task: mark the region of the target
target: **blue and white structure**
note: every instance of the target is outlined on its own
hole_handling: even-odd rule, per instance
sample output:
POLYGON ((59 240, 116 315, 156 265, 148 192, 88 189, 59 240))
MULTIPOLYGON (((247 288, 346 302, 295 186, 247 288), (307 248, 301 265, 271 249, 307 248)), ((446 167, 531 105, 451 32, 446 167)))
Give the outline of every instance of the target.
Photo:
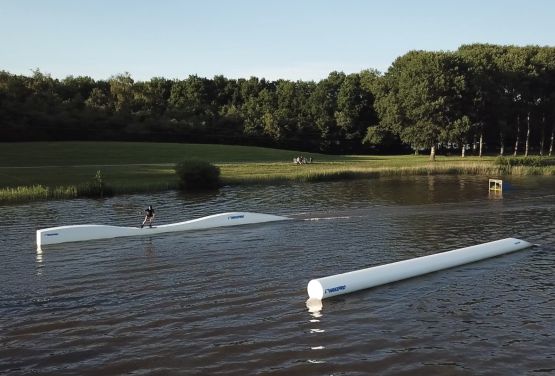
POLYGON ((532 244, 515 238, 508 238, 445 252, 411 259, 331 276, 310 280, 307 287, 309 298, 319 300, 381 285, 445 269, 524 249, 532 246, 532 244))
POLYGON ((205 229, 211 228, 243 225, 286 220, 291 218, 267 214, 244 212, 230 212, 228 213, 223 213, 178 223, 143 228, 88 224, 64 226, 42 229, 36 231, 36 239, 37 247, 53 244, 101 239, 121 237, 154 235, 163 233, 205 229))

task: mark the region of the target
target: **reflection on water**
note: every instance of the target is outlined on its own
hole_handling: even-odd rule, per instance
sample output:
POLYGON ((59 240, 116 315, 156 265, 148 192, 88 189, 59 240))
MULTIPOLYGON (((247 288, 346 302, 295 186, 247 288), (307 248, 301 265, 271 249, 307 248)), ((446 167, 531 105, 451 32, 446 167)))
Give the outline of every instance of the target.
POLYGON ((41 248, 39 247, 37 247, 36 252, 36 257, 37 267, 40 267, 43 261, 43 253, 41 248))
POLYGON ((43 262, 43 253, 41 248, 39 247, 37 247, 36 252, 36 272, 37 276, 40 276, 42 274, 43 262))
POLYGON ((151 238, 145 241, 144 248, 145 249, 144 253, 147 258, 153 258, 156 256, 155 247, 153 243, 151 238))
POLYGON ((323 307, 322 300, 318 299, 311 298, 307 299, 306 304, 308 311, 315 317, 320 317, 321 315, 321 311, 323 307))
MULTIPOLYGON (((308 362, 312 364, 322 364, 326 361, 322 359, 314 359, 314 357, 321 357, 321 353, 320 350, 324 350, 326 347, 323 345, 314 345, 314 342, 317 342, 317 338, 313 337, 325 332, 324 329, 319 328, 319 323, 321 322, 323 305, 321 300, 309 298, 306 302, 307 309, 310 314, 310 318, 309 321, 312 326, 310 329, 309 334, 313 336, 311 339, 312 344, 310 347, 311 350, 317 351, 310 360, 308 358, 308 362)), ((323 340, 325 338, 320 338, 323 340)))
POLYGON ((502 191, 496 191, 490 190, 488 193, 488 198, 496 200, 498 199, 502 199, 503 198, 503 194, 502 191))
POLYGON ((553 372, 554 297, 555 178, 512 179, 502 198, 489 196, 487 178, 473 177, 434 176, 393 178, 342 182, 225 188, 205 195, 183 195, 171 192, 152 195, 132 195, 102 200, 53 201, 1 207, 5 218, 0 239, 0 342, 0 374, 83 375, 157 374, 170 375, 239 375, 243 374, 310 375, 340 374, 421 375, 531 374, 553 372), (515 237, 542 245, 536 248, 327 300, 324 305, 306 302, 308 280, 504 238, 515 237), (292 216, 295 221, 138 238, 124 238, 55 245, 35 250, 35 229, 59 225, 93 223, 132 226, 140 223, 145 202, 156 206, 158 223, 171 223, 227 211, 250 211, 292 216))

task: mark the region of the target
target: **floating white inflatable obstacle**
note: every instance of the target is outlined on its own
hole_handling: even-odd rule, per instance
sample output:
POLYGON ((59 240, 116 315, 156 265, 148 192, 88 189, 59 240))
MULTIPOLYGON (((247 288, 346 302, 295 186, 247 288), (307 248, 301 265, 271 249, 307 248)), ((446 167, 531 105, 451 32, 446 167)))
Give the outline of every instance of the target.
POLYGON ((309 298, 319 300, 385 284, 449 268, 512 252, 533 246, 525 241, 513 238, 509 238, 450 251, 392 263, 311 280, 307 287, 309 298))
POLYGON ((38 249, 43 245, 100 239, 120 237, 152 235, 161 233, 203 229, 219 227, 242 225, 268 222, 286 220, 290 218, 280 216, 265 214, 245 212, 231 212, 213 215, 201 218, 178 223, 143 228, 133 227, 125 227, 102 225, 75 225, 56 227, 38 230, 36 232, 36 240, 38 249))

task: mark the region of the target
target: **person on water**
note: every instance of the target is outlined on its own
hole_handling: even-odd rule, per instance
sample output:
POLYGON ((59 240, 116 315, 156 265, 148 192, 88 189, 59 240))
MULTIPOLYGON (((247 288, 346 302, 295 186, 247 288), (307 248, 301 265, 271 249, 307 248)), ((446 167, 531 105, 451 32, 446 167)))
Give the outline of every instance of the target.
POLYGON ((155 215, 155 212, 151 205, 148 205, 150 206, 146 209, 145 210, 146 215, 144 220, 140 227, 143 228, 146 223, 148 222, 150 228, 152 228, 152 223, 154 219, 155 215))

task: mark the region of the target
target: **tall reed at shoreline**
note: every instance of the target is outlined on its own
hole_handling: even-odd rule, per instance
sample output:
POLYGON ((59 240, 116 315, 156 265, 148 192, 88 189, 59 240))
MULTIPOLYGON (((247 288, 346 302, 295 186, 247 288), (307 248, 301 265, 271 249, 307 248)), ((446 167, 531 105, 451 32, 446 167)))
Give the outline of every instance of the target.
POLYGON ((292 173, 252 174, 242 174, 241 168, 236 169, 231 173, 224 173, 223 184, 254 184, 275 183, 296 181, 301 182, 313 182, 343 180, 362 179, 397 176, 453 175, 512 176, 547 175, 555 175, 555 166, 536 167, 532 166, 501 166, 490 164, 467 162, 469 163, 446 163, 442 164, 430 163, 423 165, 400 167, 354 167, 341 166, 318 169, 310 169, 302 170, 292 173))

